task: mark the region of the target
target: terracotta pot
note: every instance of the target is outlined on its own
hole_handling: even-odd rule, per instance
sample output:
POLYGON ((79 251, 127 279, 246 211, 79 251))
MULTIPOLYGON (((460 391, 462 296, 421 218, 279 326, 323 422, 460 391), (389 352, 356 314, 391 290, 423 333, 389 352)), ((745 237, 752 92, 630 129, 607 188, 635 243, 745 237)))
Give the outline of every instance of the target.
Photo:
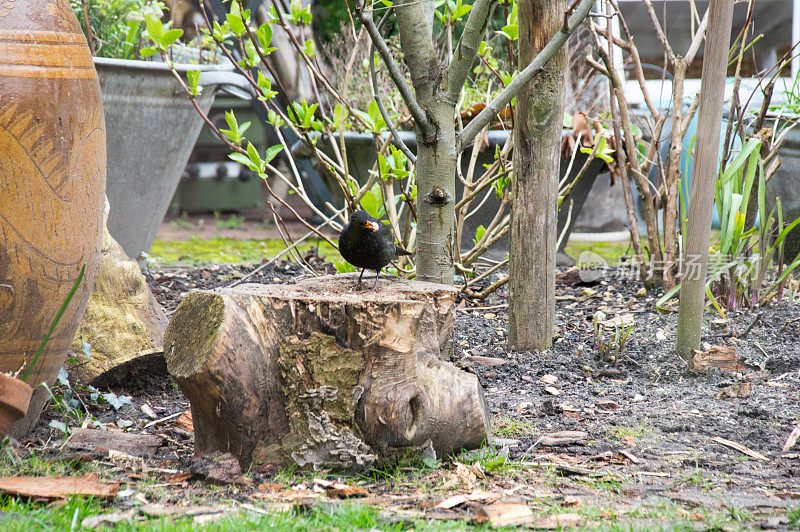
POLYGON ((26 382, 36 390, 25 418, 16 424, 11 433, 18 437, 28 432, 37 419, 48 394, 38 383, 54 381, 81 319, 94 280, 101 237, 101 225, 105 179, 105 130, 100 90, 90 53, 68 0, 0 0, 0 372, 14 372, 28 365, 84 264, 87 274, 26 382))
POLYGON ((8 434, 13 424, 20 419, 25 416, 28 409, 32 393, 32 389, 24 382, 8 375, 4 374, 0 374, 0 441, 2 441, 8 434))

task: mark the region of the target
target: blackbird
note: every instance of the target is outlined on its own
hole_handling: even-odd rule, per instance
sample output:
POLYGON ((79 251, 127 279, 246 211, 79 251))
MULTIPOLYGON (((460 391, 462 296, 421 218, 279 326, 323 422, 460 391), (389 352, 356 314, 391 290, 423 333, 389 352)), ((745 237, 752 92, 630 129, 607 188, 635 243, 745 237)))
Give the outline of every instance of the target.
POLYGON ((349 263, 362 270, 355 288, 360 287, 365 268, 377 271, 373 291, 377 286, 380 270, 400 255, 411 255, 411 253, 397 247, 392 234, 390 228, 371 216, 365 210, 357 210, 351 215, 349 223, 343 228, 339 238, 339 250, 342 257, 349 263))

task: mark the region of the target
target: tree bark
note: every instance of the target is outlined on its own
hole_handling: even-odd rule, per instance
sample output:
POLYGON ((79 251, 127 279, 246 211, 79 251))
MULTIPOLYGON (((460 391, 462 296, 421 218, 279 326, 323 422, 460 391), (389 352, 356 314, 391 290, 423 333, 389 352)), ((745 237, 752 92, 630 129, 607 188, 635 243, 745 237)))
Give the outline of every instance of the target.
POLYGON ((456 163, 455 110, 456 100, 448 97, 442 84, 446 76, 433 43, 433 30, 434 4, 432 0, 406 0, 396 3, 398 29, 404 53, 404 59, 409 69, 417 100, 435 126, 435 131, 432 135, 417 125, 417 146, 416 177, 418 189, 418 231, 417 280, 452 285, 454 271, 453 260, 456 244, 454 238, 455 211, 454 207, 456 163))
POLYGON ((680 304, 676 343, 677 353, 688 361, 700 344, 702 315, 705 304, 705 288, 715 181, 718 171, 718 154, 724 92, 733 8, 733 0, 711 0, 708 31, 703 64, 695 159, 690 196, 685 252, 683 259, 683 278, 680 293, 680 304))
POLYGON ((166 331, 164 343, 168 369, 191 403, 197 453, 215 450, 233 453, 244 467, 261 463, 292 464, 304 467, 364 470, 404 453, 433 448, 439 457, 463 448, 476 448, 488 439, 489 423, 482 390, 476 376, 462 371, 440 358, 443 347, 452 336, 457 289, 445 286, 405 280, 381 281, 382 290, 353 292, 355 274, 308 279, 294 285, 243 285, 215 292, 193 291, 182 301, 166 331))
MULTIPOLYGON (((514 174, 512 182, 512 208, 509 265, 509 346, 518 349, 546 349, 551 346, 555 320, 556 241, 559 147, 564 105, 566 50, 562 47, 547 64, 539 75, 518 93, 514 152, 513 156, 514 174)), ((519 2, 518 9, 520 67, 529 64, 561 28, 565 4, 557 0, 535 0, 528 2, 519 2)))

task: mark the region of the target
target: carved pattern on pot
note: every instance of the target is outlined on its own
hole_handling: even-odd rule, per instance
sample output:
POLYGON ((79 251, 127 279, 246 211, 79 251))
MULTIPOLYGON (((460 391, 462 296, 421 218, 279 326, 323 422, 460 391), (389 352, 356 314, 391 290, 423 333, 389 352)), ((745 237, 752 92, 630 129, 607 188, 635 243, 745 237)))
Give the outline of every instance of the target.
POLYGON ((5 17, 9 15, 11 10, 14 6, 14 0, 0 0, 0 17, 5 17))
MULTIPOLYGON (((100 151, 104 145, 102 110, 95 107, 85 107, 82 118, 73 125, 75 142, 71 151, 59 150, 54 141, 43 134, 40 122, 31 113, 18 110, 15 105, 0 105, 0 201, 0 205, 11 205, 15 207, 0 212, 0 334, 6 338, 0 355, 15 358, 36 349, 41 339, 37 334, 47 329, 52 316, 46 303, 64 298, 77 277, 86 257, 91 256, 98 239, 90 233, 98 229, 98 225, 86 219, 86 206, 94 203, 83 181, 73 176, 84 174, 92 180, 102 181, 104 170, 100 165, 104 158, 100 151), (42 210, 42 204, 58 206, 54 211, 42 210), (53 237, 62 245, 52 246, 53 237), (31 278, 39 278, 37 284, 31 278)), ((55 344, 69 344, 72 335, 69 327, 58 327, 51 341, 55 344)))

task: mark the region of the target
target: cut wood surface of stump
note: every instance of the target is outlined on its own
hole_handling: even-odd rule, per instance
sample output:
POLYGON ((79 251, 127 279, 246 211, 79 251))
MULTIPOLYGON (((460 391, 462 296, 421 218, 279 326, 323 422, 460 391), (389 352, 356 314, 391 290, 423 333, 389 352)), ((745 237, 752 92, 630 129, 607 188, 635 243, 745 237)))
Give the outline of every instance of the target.
POLYGON ((397 279, 381 280, 377 291, 354 290, 355 273, 307 279, 292 285, 242 285, 229 289, 190 292, 183 300, 167 328, 164 343, 167 368, 191 403, 195 432, 196 454, 215 450, 234 453, 242 465, 269 463, 354 470, 365 469, 410 452, 443 456, 459 449, 479 447, 488 437, 489 422, 483 392, 476 375, 463 372, 442 358, 452 339, 457 290, 449 286, 397 279))

